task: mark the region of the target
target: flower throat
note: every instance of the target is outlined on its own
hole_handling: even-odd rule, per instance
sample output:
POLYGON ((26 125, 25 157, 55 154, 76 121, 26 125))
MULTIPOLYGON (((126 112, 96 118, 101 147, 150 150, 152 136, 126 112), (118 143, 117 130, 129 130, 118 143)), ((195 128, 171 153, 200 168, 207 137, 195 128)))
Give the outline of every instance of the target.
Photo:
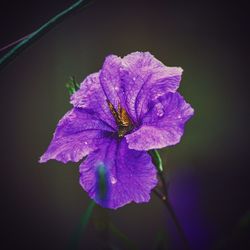
POLYGON ((120 106, 120 102, 118 105, 118 110, 115 109, 112 103, 108 100, 107 101, 108 105, 111 112, 114 118, 118 128, 118 137, 121 138, 128 133, 133 129, 133 125, 131 120, 126 110, 120 106))

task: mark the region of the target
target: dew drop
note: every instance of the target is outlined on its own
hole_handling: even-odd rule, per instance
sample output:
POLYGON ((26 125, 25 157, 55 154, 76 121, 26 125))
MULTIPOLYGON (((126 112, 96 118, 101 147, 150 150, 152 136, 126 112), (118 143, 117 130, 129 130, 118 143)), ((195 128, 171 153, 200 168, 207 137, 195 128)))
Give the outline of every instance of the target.
POLYGON ((156 115, 159 117, 162 117, 163 116, 165 112, 164 111, 163 105, 160 103, 158 103, 155 107, 156 111, 156 115))
POLYGON ((85 140, 84 144, 87 145, 88 144, 85 140))
POLYGON ((111 183, 114 184, 117 182, 117 179, 112 176, 111 176, 110 180, 111 178, 111 183))
POLYGON ((162 110, 158 110, 157 112, 157 116, 162 117, 164 115, 164 111, 162 110))

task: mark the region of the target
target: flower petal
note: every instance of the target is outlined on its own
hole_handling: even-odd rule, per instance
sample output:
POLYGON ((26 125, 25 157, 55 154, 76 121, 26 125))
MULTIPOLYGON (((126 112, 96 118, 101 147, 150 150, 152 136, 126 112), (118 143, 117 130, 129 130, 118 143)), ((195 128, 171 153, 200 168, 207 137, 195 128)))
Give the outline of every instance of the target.
POLYGON ((172 145, 176 144, 179 142, 184 131, 184 126, 187 121, 192 116, 194 112, 193 108, 189 105, 179 93, 171 93, 171 92, 167 94, 158 98, 157 101, 151 102, 148 106, 149 111, 145 115, 142 120, 142 125, 138 130, 133 133, 129 134, 125 136, 129 145, 129 148, 137 150, 148 150, 152 149, 161 148, 172 145))
POLYGON ((121 87, 120 71, 122 66, 122 59, 119 57, 114 55, 110 55, 106 57, 106 58, 101 71, 100 74, 100 82, 102 86, 104 92, 107 98, 113 105, 117 110, 118 106, 119 102, 122 106, 123 104, 123 93, 121 87))
POLYGON ((109 126, 100 120, 92 114, 88 109, 75 108, 70 111, 64 115, 64 117, 60 120, 58 124, 52 140, 46 152, 42 155, 40 159, 39 163, 45 162, 51 159, 55 159, 65 163, 69 161, 77 162, 78 161, 91 152, 97 149, 98 146, 106 136, 115 131, 109 126))
POLYGON ((155 167, 152 162, 150 157, 146 152, 142 152, 129 149, 125 138, 120 141, 111 138, 106 141, 100 149, 90 154, 84 162, 80 166, 80 183, 85 191, 89 192, 89 196, 102 206, 115 209, 120 207, 133 201, 137 203, 149 202, 151 189, 157 184, 156 171, 155 167), (98 187, 98 179, 96 173, 101 165, 106 167, 108 191, 107 196, 104 200, 100 199, 98 187))
POLYGON ((127 97, 126 102, 128 108, 131 115, 136 118, 137 122, 139 122, 141 118, 147 111, 148 102, 157 98, 163 95, 168 92, 175 92, 179 86, 181 78, 182 70, 180 67, 168 67, 163 64, 152 55, 148 52, 135 52, 128 55, 123 58, 123 66, 125 70, 121 72, 122 86, 127 97))
POLYGON ((104 93, 101 85, 99 79, 99 73, 94 73, 90 75, 81 83, 80 89, 74 93, 71 97, 71 103, 75 106, 73 107, 85 108, 89 109, 93 113, 97 115, 102 121, 108 124, 113 128, 117 128, 116 127, 115 121, 110 111, 106 100, 107 98, 104 93))

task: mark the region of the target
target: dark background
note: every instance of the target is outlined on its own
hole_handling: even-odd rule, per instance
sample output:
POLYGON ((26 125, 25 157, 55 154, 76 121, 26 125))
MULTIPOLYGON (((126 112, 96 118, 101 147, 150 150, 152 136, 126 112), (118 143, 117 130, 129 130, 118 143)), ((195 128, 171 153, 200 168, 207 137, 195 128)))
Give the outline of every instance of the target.
MULTIPOLYGON (((250 186, 249 151, 249 37, 248 6, 242 1, 225 2, 197 1, 148 1, 130 0, 124 1, 96 0, 94 4, 65 20, 27 49, 0 73, 1 93, 1 180, 0 184, 1 196, 0 226, 1 230, 0 249, 66 249, 81 218, 89 203, 89 199, 78 183, 78 164, 64 164, 52 161, 44 165, 38 164, 38 159, 47 147, 58 120, 70 109, 69 98, 65 85, 71 75, 75 76, 78 81, 82 81, 87 75, 100 69, 106 55, 112 53, 122 56, 134 51, 149 51, 168 66, 181 66, 184 70, 180 91, 195 109, 195 115, 187 125, 181 143, 173 147, 160 150, 164 160, 166 175, 170 181, 169 196, 184 229, 193 250, 224 249, 250 249, 249 239, 250 233, 250 207, 249 190, 250 186)), ((153 195, 149 204, 131 204, 114 211, 109 211, 109 215, 114 224, 136 244, 139 249, 153 249, 158 237, 163 236, 165 249, 183 249, 173 225, 161 202, 153 195)), ((0 47, 32 32, 54 15, 70 5, 75 1, 0 1, 0 47)), ((101 240, 92 220, 81 239, 80 249, 99 249, 101 240)), ((118 249, 126 249, 123 243, 113 239, 118 249)))

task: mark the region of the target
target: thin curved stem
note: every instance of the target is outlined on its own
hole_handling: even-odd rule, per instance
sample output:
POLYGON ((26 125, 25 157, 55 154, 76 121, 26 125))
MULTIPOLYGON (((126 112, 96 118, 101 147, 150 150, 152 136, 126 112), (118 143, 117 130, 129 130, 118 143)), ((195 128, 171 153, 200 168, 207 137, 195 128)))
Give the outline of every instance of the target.
POLYGON ((183 229, 177 217, 173 208, 168 199, 164 200, 164 202, 172 219, 175 224, 176 228, 181 239, 184 247, 186 250, 190 250, 191 249, 189 245, 189 243, 187 239, 183 229))
POLYGON ((175 225, 180 238, 183 244, 184 249, 187 250, 191 250, 190 246, 183 229, 180 223, 172 206, 168 198, 168 189, 166 184, 165 179, 163 175, 163 172, 158 172, 159 177, 163 187, 163 193, 158 190, 157 187, 155 190, 154 188, 154 193, 162 200, 166 207, 175 225))
POLYGON ((109 226, 110 230, 113 234, 115 236, 122 241, 127 248, 127 249, 134 250, 138 250, 137 246, 121 231, 111 222, 110 222, 109 226))
POLYGON ((149 151, 150 156, 151 154, 152 160, 157 169, 160 182, 161 182, 162 190, 161 189, 157 187, 153 190, 157 197, 161 199, 165 205, 173 221, 176 226, 178 233, 182 241, 184 249, 189 250, 191 249, 189 245, 189 243, 186 237, 183 229, 180 223, 179 222, 174 210, 168 198, 168 186, 165 180, 163 173, 163 166, 161 157, 158 151, 159 150, 154 149, 149 151))
POLYGON ((92 0, 79 0, 69 7, 52 18, 47 22, 35 31, 29 35, 28 36, 28 37, 24 39, 20 42, 12 49, 3 56, 0 60, 0 71, 9 63, 29 45, 40 37, 47 32, 52 28, 58 23, 63 20, 66 16, 68 16, 78 9, 82 7, 86 7, 91 1, 92 0))
POLYGON ((68 249, 78 249, 78 247, 80 243, 82 234, 85 230, 88 224, 93 213, 94 207, 96 206, 94 201, 91 201, 88 206, 86 210, 82 216, 81 217, 79 225, 77 227, 72 235, 70 240, 69 242, 68 249))
POLYGON ((20 38, 17 40, 8 44, 1 48, 0 47, 0 52, 1 52, 11 47, 25 39, 28 38, 30 34, 25 36, 21 38, 20 38))

